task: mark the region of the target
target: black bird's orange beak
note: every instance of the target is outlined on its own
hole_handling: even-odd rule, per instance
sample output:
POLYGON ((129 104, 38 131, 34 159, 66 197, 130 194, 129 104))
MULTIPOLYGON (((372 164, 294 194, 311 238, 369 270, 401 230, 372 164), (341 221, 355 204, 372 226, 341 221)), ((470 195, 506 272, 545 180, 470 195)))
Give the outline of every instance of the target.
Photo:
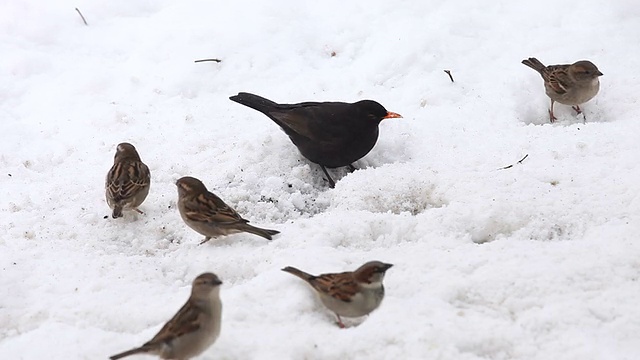
POLYGON ((387 112, 386 116, 383 117, 383 119, 394 118, 401 118, 403 117, 399 114, 392 112, 387 112))

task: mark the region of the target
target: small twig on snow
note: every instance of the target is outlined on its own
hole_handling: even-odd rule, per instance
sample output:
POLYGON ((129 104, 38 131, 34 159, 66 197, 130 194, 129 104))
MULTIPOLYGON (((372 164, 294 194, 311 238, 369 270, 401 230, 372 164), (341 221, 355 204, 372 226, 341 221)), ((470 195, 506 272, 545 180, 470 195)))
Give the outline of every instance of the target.
POLYGON ((219 63, 223 60, 213 58, 211 59, 207 59, 195 60, 195 63, 204 62, 215 62, 219 63))
POLYGON ((511 168, 515 165, 517 164, 521 164, 528 156, 528 154, 526 154, 522 159, 517 162, 518 163, 513 164, 497 169, 498 170, 502 170, 511 168))
POLYGON ((450 70, 443 70, 449 77, 452 83, 453 81, 454 83, 454 79, 453 78, 450 70))
POLYGON ((81 12, 78 8, 75 8, 75 9, 78 13, 82 19, 82 20, 87 27, 88 25, 88 24, 85 18, 81 12))

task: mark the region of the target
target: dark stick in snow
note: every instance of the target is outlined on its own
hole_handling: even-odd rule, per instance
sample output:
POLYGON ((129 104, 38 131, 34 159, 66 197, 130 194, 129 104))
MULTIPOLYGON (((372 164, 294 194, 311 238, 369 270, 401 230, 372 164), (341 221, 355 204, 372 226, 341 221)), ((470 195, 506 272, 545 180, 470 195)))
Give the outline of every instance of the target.
POLYGON ((213 58, 211 59, 207 59, 195 60, 195 63, 204 62, 215 62, 219 63, 223 60, 213 58))
POLYGON ((75 8, 75 9, 78 13, 82 19, 82 20, 87 27, 88 25, 88 24, 86 20, 83 15, 78 8, 75 8))
POLYGON ((454 83, 454 79, 453 78, 450 70, 443 70, 449 77, 452 83, 453 81, 454 83))
POLYGON ((502 170, 511 168, 515 165, 517 164, 521 164, 528 156, 528 154, 527 153, 524 157, 515 164, 513 164, 497 169, 498 170, 502 170))

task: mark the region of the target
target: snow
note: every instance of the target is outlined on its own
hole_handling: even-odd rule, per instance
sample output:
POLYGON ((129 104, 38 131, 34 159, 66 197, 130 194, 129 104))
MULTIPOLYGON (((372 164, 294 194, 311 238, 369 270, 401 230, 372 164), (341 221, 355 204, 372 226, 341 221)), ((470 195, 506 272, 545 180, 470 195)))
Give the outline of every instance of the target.
POLYGON ((640 163, 639 120, 640 8, 635 0, 592 1, 345 1, 299 2, 294 0, 218 2, 200 0, 162 1, 65 1, 6 0, 0 3, 0 187, 2 191, 0 233, 0 359, 102 359, 148 341, 186 300, 194 276, 209 270, 224 280, 222 337, 198 359, 597 359, 640 359, 640 242, 640 163), (336 189, 328 189, 319 168, 302 158, 286 136, 264 115, 227 100, 239 91, 253 92, 279 102, 376 100, 405 118, 384 120, 378 145, 358 163, 355 173, 335 169, 336 189), (366 318, 348 320, 349 329, 340 330, 306 284, 279 269, 290 264, 313 273, 347 271, 375 259, 395 264, 385 277, 386 297, 380 308, 366 318), (197 177, 254 225, 282 231, 271 243, 250 234, 233 235, 198 246, 202 237, 187 227, 177 214, 175 179, 188 175, 197 177), (599 95, 584 106, 586 121, 561 104, 556 107, 557 123, 548 123, 548 102, 539 75, 519 62, 532 55, 549 65, 591 59, 604 74, 599 95), (104 198, 104 178, 111 165, 117 143, 132 142, 152 172, 151 193, 141 208, 145 215, 127 213, 123 219, 112 220, 104 198), (211 57, 223 59, 221 63, 193 61, 211 57), (80 8, 89 25, 85 27, 75 8, 80 8), (452 70, 453 84, 443 69, 452 70))

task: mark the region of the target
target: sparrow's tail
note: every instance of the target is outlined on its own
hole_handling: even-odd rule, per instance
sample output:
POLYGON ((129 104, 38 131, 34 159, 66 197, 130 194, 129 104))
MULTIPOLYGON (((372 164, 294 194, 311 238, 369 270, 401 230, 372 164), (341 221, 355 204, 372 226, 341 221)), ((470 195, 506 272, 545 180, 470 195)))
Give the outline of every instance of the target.
POLYGON ((138 348, 133 349, 114 355, 110 357, 110 360, 115 360, 123 358, 134 354, 141 353, 146 353, 150 351, 151 349, 147 346, 143 346, 138 348))
POLYGON ((236 95, 230 97, 230 101, 231 100, 254 109, 261 112, 266 114, 268 112, 274 109, 278 104, 272 101, 254 94, 241 92, 236 95))
POLYGON ((121 207, 117 206, 115 206, 113 210, 112 217, 113 219, 118 218, 123 216, 122 209, 121 207))
POLYGON ((543 74, 546 68, 547 67, 543 64, 537 59, 532 57, 533 58, 529 58, 522 61, 523 64, 535 70, 541 74, 543 74))
POLYGON ((272 236, 280 233, 279 231, 259 228, 248 224, 244 224, 241 230, 250 233, 260 236, 268 240, 272 240, 272 236))
POLYGON ((282 271, 284 271, 296 276, 308 282, 314 278, 316 277, 294 267, 288 266, 282 269, 282 271))

